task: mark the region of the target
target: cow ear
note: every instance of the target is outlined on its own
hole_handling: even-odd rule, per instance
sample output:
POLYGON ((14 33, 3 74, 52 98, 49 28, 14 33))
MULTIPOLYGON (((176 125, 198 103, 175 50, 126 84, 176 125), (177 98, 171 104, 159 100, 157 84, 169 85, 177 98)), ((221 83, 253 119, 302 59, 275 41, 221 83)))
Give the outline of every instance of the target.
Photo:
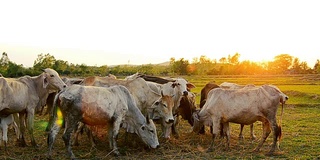
POLYGON ((47 87, 49 83, 46 76, 43 76, 43 88, 46 88, 47 87))
POLYGON ((187 88, 190 89, 197 87, 195 85, 191 83, 187 83, 187 88))

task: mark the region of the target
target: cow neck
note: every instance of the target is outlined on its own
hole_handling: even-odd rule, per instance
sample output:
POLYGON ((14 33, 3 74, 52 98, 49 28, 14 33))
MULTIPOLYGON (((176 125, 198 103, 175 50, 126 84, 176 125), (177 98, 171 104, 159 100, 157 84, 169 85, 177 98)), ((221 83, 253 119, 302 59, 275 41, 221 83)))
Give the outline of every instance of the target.
POLYGON ((173 98, 174 102, 174 108, 173 109, 175 115, 180 104, 180 101, 182 97, 182 95, 179 91, 178 94, 174 94, 173 98))
POLYGON ((146 119, 145 118, 141 112, 136 106, 132 106, 128 105, 128 112, 126 118, 129 123, 131 123, 132 122, 135 127, 139 127, 145 124, 146 123, 146 119))
POLYGON ((47 88, 43 88, 43 79, 42 77, 44 73, 41 74, 37 76, 33 77, 30 78, 33 83, 33 85, 37 94, 40 99, 46 98, 47 94, 48 96, 49 90, 47 88))

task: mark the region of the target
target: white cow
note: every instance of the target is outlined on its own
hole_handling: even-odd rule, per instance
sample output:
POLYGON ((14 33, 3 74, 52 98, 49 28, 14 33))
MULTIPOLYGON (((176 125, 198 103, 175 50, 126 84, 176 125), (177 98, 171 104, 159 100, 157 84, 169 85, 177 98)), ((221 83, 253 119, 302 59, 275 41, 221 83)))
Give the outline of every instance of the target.
POLYGON ((66 87, 66 84, 62 81, 57 72, 52 69, 47 68, 42 71, 44 71, 41 75, 32 77, 26 76, 19 78, 0 78, 0 117, 6 117, 11 114, 19 113, 19 119, 18 128, 20 129, 20 133, 19 137, 20 145, 25 146, 26 144, 24 137, 25 125, 25 121, 27 118, 27 125, 28 131, 31 137, 31 142, 33 146, 36 146, 36 142, 33 133, 34 117, 35 109, 41 102, 45 102, 48 95, 51 91, 56 90, 61 90, 66 87))
MULTIPOLYGON (((224 82, 220 84, 220 87, 224 89, 237 89, 246 88, 244 87, 248 88, 255 87, 255 85, 251 84, 245 85, 241 85, 234 83, 226 82, 224 82)), ((252 140, 256 139, 256 137, 254 133, 254 129, 253 131, 254 125, 252 124, 250 124, 250 132, 251 138, 252 140)), ((239 139, 244 139, 243 132, 244 124, 240 124, 240 128, 239 139)))
POLYGON ((284 94, 276 87, 272 85, 264 85, 260 87, 250 88, 246 88, 235 90, 227 90, 219 88, 214 89, 209 92, 207 101, 206 102, 202 109, 198 114, 194 114, 195 121, 193 130, 197 133, 203 125, 212 125, 213 131, 213 140, 211 145, 209 151, 213 149, 214 145, 214 141, 216 136, 220 130, 220 125, 222 122, 224 131, 227 135, 227 144, 229 148, 230 139, 229 122, 241 124, 251 124, 257 121, 261 121, 263 126, 263 134, 262 139, 258 146, 255 149, 255 151, 259 151, 262 146, 264 142, 271 132, 272 129, 273 133, 273 143, 269 154, 273 154, 275 150, 276 145, 278 141, 281 137, 281 120, 279 127, 276 121, 276 115, 279 104, 279 102, 283 104, 288 100, 288 96, 284 94))
POLYGON ((50 159, 54 140, 60 128, 60 126, 56 123, 57 113, 56 114, 57 106, 57 99, 60 99, 60 108, 62 113, 65 117, 66 128, 62 137, 65 143, 68 155, 72 159, 76 158, 71 149, 71 144, 70 135, 74 130, 78 122, 80 121, 85 124, 90 125, 103 125, 108 127, 109 141, 110 147, 116 155, 120 154, 117 147, 116 140, 119 132, 120 124, 127 129, 127 132, 136 133, 141 139, 145 143, 152 148, 157 148, 159 144, 157 136, 156 128, 153 121, 144 116, 136 105, 132 96, 124 86, 118 85, 107 88, 107 87, 73 85, 61 92, 56 96, 54 104, 54 112, 49 123, 54 125, 50 127, 50 132, 48 136, 48 142, 49 150, 48 155, 50 159))

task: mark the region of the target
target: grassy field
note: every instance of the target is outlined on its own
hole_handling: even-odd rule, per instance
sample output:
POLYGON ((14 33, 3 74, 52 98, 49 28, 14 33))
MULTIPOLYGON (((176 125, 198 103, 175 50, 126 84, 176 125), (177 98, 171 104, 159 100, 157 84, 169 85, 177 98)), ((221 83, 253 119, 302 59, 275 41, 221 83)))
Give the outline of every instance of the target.
MULTIPOLYGON (((197 103, 199 103, 200 95, 200 91, 205 84, 212 81, 218 84, 225 82, 232 82, 240 84, 253 84, 257 85, 268 84, 273 84, 277 86, 286 94, 290 97, 284 110, 282 125, 283 131, 283 138, 280 143, 280 147, 281 151, 277 151, 275 155, 270 157, 265 155, 269 151, 269 146, 272 142, 271 134, 258 153, 252 151, 257 145, 262 134, 260 121, 255 123, 255 133, 258 139, 254 141, 250 140, 249 126, 246 126, 244 130, 245 139, 242 141, 238 141, 239 128, 239 124, 231 124, 231 147, 226 151, 224 139, 216 141, 217 145, 214 152, 205 152, 211 141, 211 136, 208 132, 204 135, 198 135, 191 132, 191 126, 185 121, 181 121, 179 128, 180 134, 179 138, 172 137, 168 140, 159 137, 161 147, 157 149, 148 149, 135 135, 131 136, 126 136, 123 131, 120 132, 118 146, 122 155, 116 158, 111 154, 105 134, 99 134, 97 141, 97 148, 91 150, 91 145, 85 134, 81 136, 80 146, 73 146, 73 150, 76 156, 80 159, 180 159, 320 159, 320 92, 320 75, 303 75, 281 76, 221 76, 211 76, 183 77, 197 86, 197 87, 191 91, 197 94, 197 103)), ((47 116, 41 116, 37 115, 35 121, 35 136, 39 146, 36 150, 31 146, 29 136, 26 137, 28 141, 29 146, 23 148, 15 146, 15 136, 12 129, 9 130, 9 139, 8 148, 11 154, 7 155, 3 152, 3 145, 0 151, 0 159, 46 159, 46 154, 47 150, 45 129, 47 122, 47 116)), ((65 148, 61 136, 63 131, 58 135, 54 145, 53 156, 54 159, 66 159, 65 154, 65 148)), ((158 135, 161 134, 160 127, 158 127, 158 135)))

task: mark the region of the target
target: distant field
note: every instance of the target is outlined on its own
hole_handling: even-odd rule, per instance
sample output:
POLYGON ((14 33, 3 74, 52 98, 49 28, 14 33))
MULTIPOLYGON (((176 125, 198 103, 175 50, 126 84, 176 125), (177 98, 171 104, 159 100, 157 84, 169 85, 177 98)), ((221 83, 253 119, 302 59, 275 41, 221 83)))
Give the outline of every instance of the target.
MULTIPOLYGON (((208 132, 204 135, 198 135, 191 132, 191 127, 186 121, 181 121, 179 129, 180 135, 179 140, 173 137, 169 140, 165 140, 159 136, 161 147, 154 150, 145 148, 144 144, 139 141, 137 137, 128 140, 122 130, 119 136, 118 146, 122 155, 118 158, 108 154, 110 150, 105 136, 98 140, 96 149, 90 150, 90 144, 85 134, 81 136, 80 146, 74 146, 73 150, 76 156, 80 159, 162 159, 166 160, 169 159, 315 159, 320 158, 320 119, 320 75, 301 75, 279 76, 221 76, 191 76, 183 77, 197 86, 197 87, 191 91, 197 94, 197 103, 199 103, 200 95, 200 91, 204 85, 210 81, 213 81, 218 84, 225 82, 231 82, 241 84, 253 84, 258 85, 269 84, 273 84, 277 86, 286 94, 290 97, 284 110, 282 125, 283 131, 283 138, 280 143, 281 151, 277 151, 275 156, 269 157, 264 154, 269 151, 269 146, 272 142, 272 136, 270 135, 260 152, 256 153, 251 152, 257 145, 259 140, 251 141, 249 137, 249 125, 244 128, 245 141, 238 141, 239 128, 239 124, 231 124, 231 131, 232 133, 230 150, 225 150, 225 140, 217 140, 216 151, 207 153, 206 150, 209 146, 211 141, 211 136, 208 132)), ((47 150, 45 128, 48 116, 37 116, 35 120, 35 136, 39 146, 38 150, 33 149, 30 145, 29 135, 26 136, 29 146, 24 148, 18 147, 14 144, 15 139, 12 128, 9 131, 9 142, 8 147, 10 151, 10 155, 5 155, 4 152, 0 152, 0 159, 45 159, 47 150)), ((54 159, 66 159, 65 154, 65 148, 61 136, 63 131, 60 132, 54 145, 53 156, 54 159)), ((255 133, 259 139, 262 133, 260 122, 255 122, 255 133)), ((158 135, 162 134, 158 126, 158 135)), ((280 115, 280 106, 278 116, 280 115)))

